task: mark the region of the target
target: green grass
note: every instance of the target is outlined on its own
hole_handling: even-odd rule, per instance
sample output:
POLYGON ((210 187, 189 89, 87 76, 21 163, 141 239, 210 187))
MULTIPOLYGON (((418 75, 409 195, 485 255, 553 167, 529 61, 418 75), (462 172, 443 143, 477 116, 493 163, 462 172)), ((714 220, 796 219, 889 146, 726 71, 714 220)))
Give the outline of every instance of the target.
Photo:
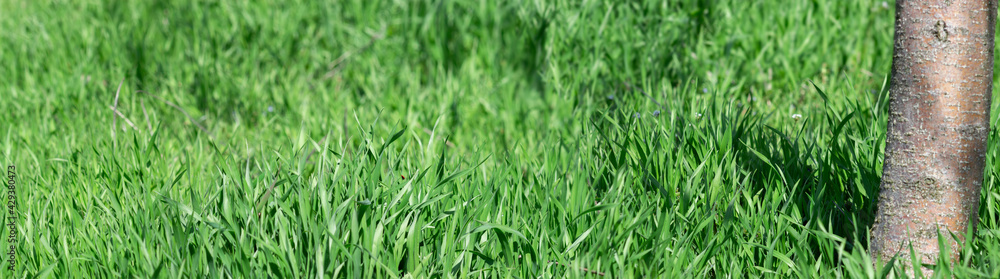
MULTIPOLYGON (((676 1, 466 0, 263 2, 244 4, 227 1, 0 1, 0 148, 4 164, 18 167, 16 273, 0 268, 0 276, 23 278, 109 277, 210 278, 451 278, 654 277, 669 278, 742 277, 878 277, 913 269, 911 260, 872 264, 866 251, 883 160, 887 83, 892 48, 893 4, 880 1, 676 1), (134 127, 111 111, 121 81, 117 107, 134 127)), ((999 130, 992 130, 979 227, 955 266, 937 265, 938 275, 1000 278, 999 130)))

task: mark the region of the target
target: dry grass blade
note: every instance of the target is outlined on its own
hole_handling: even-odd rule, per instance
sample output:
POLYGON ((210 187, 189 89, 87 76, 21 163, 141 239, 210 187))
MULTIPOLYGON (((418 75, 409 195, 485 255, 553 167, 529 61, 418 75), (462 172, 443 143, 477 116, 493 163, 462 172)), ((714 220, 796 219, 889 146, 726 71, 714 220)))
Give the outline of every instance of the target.
POLYGON ((118 116, 122 118, 128 126, 132 127, 135 131, 140 131, 140 129, 135 126, 134 123, 123 114, 114 107, 113 106, 109 106, 110 109, 118 116))
MULTIPOLYGON (((114 100, 112 108, 116 113, 117 111, 117 105, 118 103, 120 90, 123 84, 124 80, 124 78, 123 78, 120 83, 116 91, 114 100)), ((113 121, 111 133, 112 141, 115 142, 115 139, 116 135, 115 131, 117 128, 116 119, 117 121, 117 115, 113 113, 113 121)))
POLYGON ((215 139, 210 132, 204 127, 195 119, 191 116, 183 109, 177 105, 169 101, 141 90, 136 92, 140 92, 157 99, 176 109, 186 116, 187 118, 203 132, 211 138, 215 139))

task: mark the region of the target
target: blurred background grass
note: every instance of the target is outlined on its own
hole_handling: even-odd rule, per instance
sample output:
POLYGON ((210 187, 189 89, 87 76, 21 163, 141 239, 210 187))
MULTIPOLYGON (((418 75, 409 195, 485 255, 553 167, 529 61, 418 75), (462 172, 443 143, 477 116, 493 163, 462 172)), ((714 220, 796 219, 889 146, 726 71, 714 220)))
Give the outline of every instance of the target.
MULTIPOLYGON (((581 277, 658 275, 664 277, 872 277, 913 264, 906 258, 888 268, 871 265, 865 252, 878 187, 884 142, 886 82, 892 55, 893 1, 755 1, 367 0, 366 1, 0 1, 0 114, 4 161, 19 168, 17 275, 36 277, 581 277), (123 118, 111 119, 115 98, 123 118)), ((997 235, 996 147, 990 150, 978 235, 966 246, 959 267, 937 267, 961 277, 997 277, 1000 246, 997 235)))

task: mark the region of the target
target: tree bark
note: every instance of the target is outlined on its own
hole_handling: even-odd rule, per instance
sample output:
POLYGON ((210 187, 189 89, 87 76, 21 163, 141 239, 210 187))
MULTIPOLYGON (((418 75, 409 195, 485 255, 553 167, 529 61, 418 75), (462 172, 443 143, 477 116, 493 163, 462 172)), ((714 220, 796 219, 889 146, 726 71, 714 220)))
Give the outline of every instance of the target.
POLYGON ((938 231, 950 246, 951 261, 958 259, 959 245, 952 239, 949 230, 964 241, 967 229, 976 227, 988 136, 994 61, 994 37, 997 8, 997 0, 954 0, 926 1, 898 0, 896 4, 896 16, 887 137, 882 181, 875 222, 872 230, 871 247, 872 257, 886 261, 897 254, 903 262, 909 262, 910 243, 923 263, 934 264, 939 256, 938 231))

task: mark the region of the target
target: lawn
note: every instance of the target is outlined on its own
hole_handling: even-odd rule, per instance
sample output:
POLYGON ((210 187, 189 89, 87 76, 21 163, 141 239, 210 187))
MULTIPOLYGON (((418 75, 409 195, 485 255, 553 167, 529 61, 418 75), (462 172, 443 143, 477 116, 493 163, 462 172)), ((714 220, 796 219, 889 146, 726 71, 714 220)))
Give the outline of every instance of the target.
MULTIPOLYGON (((555 278, 878 277, 913 269, 913 258, 873 264, 867 252, 882 168, 894 15, 893 1, 599 0, 225 1, 0 1, 0 157, 16 178, 15 211, 2 210, 4 237, 1 277, 32 278, 555 278)), ((959 263, 933 266, 941 276, 1000 278, 1000 131, 993 122, 978 230, 965 244, 959 263)))

